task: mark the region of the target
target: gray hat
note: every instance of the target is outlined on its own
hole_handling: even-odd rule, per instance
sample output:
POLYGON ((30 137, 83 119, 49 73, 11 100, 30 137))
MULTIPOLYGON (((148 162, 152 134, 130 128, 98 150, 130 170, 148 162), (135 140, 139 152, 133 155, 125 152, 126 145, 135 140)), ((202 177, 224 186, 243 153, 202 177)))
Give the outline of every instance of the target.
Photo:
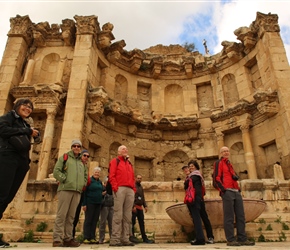
POLYGON ((82 148, 82 144, 80 140, 76 139, 74 139, 73 141, 72 139, 71 147, 76 144, 80 145, 82 148))

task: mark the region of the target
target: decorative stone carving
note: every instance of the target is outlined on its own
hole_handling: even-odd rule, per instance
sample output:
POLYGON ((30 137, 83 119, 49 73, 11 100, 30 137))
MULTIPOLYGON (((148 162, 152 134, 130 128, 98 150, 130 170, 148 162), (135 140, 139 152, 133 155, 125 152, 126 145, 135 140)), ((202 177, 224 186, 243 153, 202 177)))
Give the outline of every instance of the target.
POLYGON ((236 62, 243 58, 243 54, 242 53, 243 49, 243 45, 239 43, 224 41, 220 44, 224 47, 222 53, 225 53, 229 59, 233 62, 236 62))
POLYGON ((18 15, 17 14, 15 18, 10 18, 10 29, 8 33, 8 36, 11 37, 22 36, 28 44, 30 44, 32 40, 32 34, 30 29, 32 25, 32 23, 28 15, 22 16, 18 15))
POLYGON ((258 111, 262 114, 266 114, 269 117, 273 116, 279 112, 279 106, 278 102, 274 102, 264 101, 266 102, 262 102, 257 105, 257 107, 258 111))
POLYGON ((100 32, 99 22, 98 21, 98 17, 94 15, 88 16, 81 16, 75 15, 74 17, 76 21, 77 33, 75 34, 79 35, 90 34, 94 35, 100 32))
POLYGON ((111 45, 111 41, 115 39, 114 35, 113 35, 112 31, 114 27, 113 24, 109 23, 107 23, 102 26, 102 30, 98 35, 98 44, 100 48, 101 49, 105 48, 111 45))
POLYGON ((261 39, 266 32, 280 32, 280 28, 278 24, 278 15, 269 13, 270 14, 266 14, 259 12, 257 12, 256 19, 251 25, 250 28, 258 32, 258 35, 260 39, 261 39))
POLYGON ((255 45, 257 41, 255 37, 255 34, 250 28, 246 27, 240 27, 234 31, 234 33, 237 37, 237 39, 241 41, 245 47, 245 48, 250 49, 255 46, 255 45))
POLYGON ((73 20, 69 19, 64 19, 63 21, 62 19, 62 24, 60 25, 62 32, 62 37, 65 45, 68 46, 73 46, 75 42, 75 35, 76 31, 75 22, 73 20))

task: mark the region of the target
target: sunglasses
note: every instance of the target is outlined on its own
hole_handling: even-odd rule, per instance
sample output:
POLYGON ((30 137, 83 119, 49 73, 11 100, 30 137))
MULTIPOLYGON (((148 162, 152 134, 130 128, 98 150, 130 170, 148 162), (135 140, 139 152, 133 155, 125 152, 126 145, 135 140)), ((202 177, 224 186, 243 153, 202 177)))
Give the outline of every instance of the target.
POLYGON ((91 156, 84 154, 83 155, 83 156, 89 158, 91 156))
POLYGON ((79 145, 72 145, 73 148, 81 148, 81 146, 79 145))

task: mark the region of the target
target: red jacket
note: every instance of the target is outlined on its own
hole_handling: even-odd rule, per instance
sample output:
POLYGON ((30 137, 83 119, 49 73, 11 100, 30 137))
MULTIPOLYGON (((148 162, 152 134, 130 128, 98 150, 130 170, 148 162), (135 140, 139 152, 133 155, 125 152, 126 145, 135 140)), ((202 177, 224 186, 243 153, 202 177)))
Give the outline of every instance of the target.
POLYGON ((226 158, 221 158, 221 159, 217 168, 215 171, 217 172, 216 179, 217 185, 218 183, 218 188, 221 193, 224 193, 226 189, 230 188, 239 190, 240 192, 240 188, 238 182, 231 177, 234 175, 236 175, 232 165, 228 159, 226 158))
POLYGON ((133 167, 129 160, 125 160, 123 156, 118 156, 119 161, 115 158, 110 161, 109 168, 109 182, 111 183, 113 192, 117 192, 119 187, 122 186, 129 187, 133 189, 135 193, 136 192, 135 183, 134 172, 133 167))

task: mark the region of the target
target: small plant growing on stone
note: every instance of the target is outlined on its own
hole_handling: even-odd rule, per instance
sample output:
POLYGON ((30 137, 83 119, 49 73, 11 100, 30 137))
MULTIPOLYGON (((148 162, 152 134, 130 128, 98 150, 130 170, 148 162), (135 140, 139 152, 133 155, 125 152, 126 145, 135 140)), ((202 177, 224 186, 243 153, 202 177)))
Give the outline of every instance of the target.
POLYGON ((262 231, 262 227, 260 227, 259 226, 258 231, 262 231))
POLYGON ((281 223, 281 216, 277 216, 277 219, 273 222, 281 223))
POLYGON ((47 226, 48 226, 46 222, 40 222, 37 226, 36 231, 39 232, 44 232, 46 230, 47 226))
POLYGON ((268 224, 268 225, 265 230, 268 231, 272 231, 273 229, 271 225, 272 224, 268 224))
POLYGON ((175 202, 178 203, 178 199, 176 199, 175 202))
POLYGON ((287 238, 284 232, 281 232, 281 236, 279 232, 279 241, 286 241, 287 238))
POLYGON ((265 219, 261 218, 260 220, 259 218, 259 223, 263 224, 267 224, 266 223, 265 219))
POLYGON ((258 237, 258 242, 266 242, 265 236, 262 234, 258 237))
POLYGON ((34 217, 34 216, 31 218, 26 220, 25 223, 27 225, 29 225, 33 223, 34 217))
POLYGON ((289 230, 289 226, 284 222, 282 224, 282 230, 289 230))
POLYGON ((28 230, 27 233, 25 233, 23 241, 26 242, 34 242, 34 235, 33 230, 28 230))

